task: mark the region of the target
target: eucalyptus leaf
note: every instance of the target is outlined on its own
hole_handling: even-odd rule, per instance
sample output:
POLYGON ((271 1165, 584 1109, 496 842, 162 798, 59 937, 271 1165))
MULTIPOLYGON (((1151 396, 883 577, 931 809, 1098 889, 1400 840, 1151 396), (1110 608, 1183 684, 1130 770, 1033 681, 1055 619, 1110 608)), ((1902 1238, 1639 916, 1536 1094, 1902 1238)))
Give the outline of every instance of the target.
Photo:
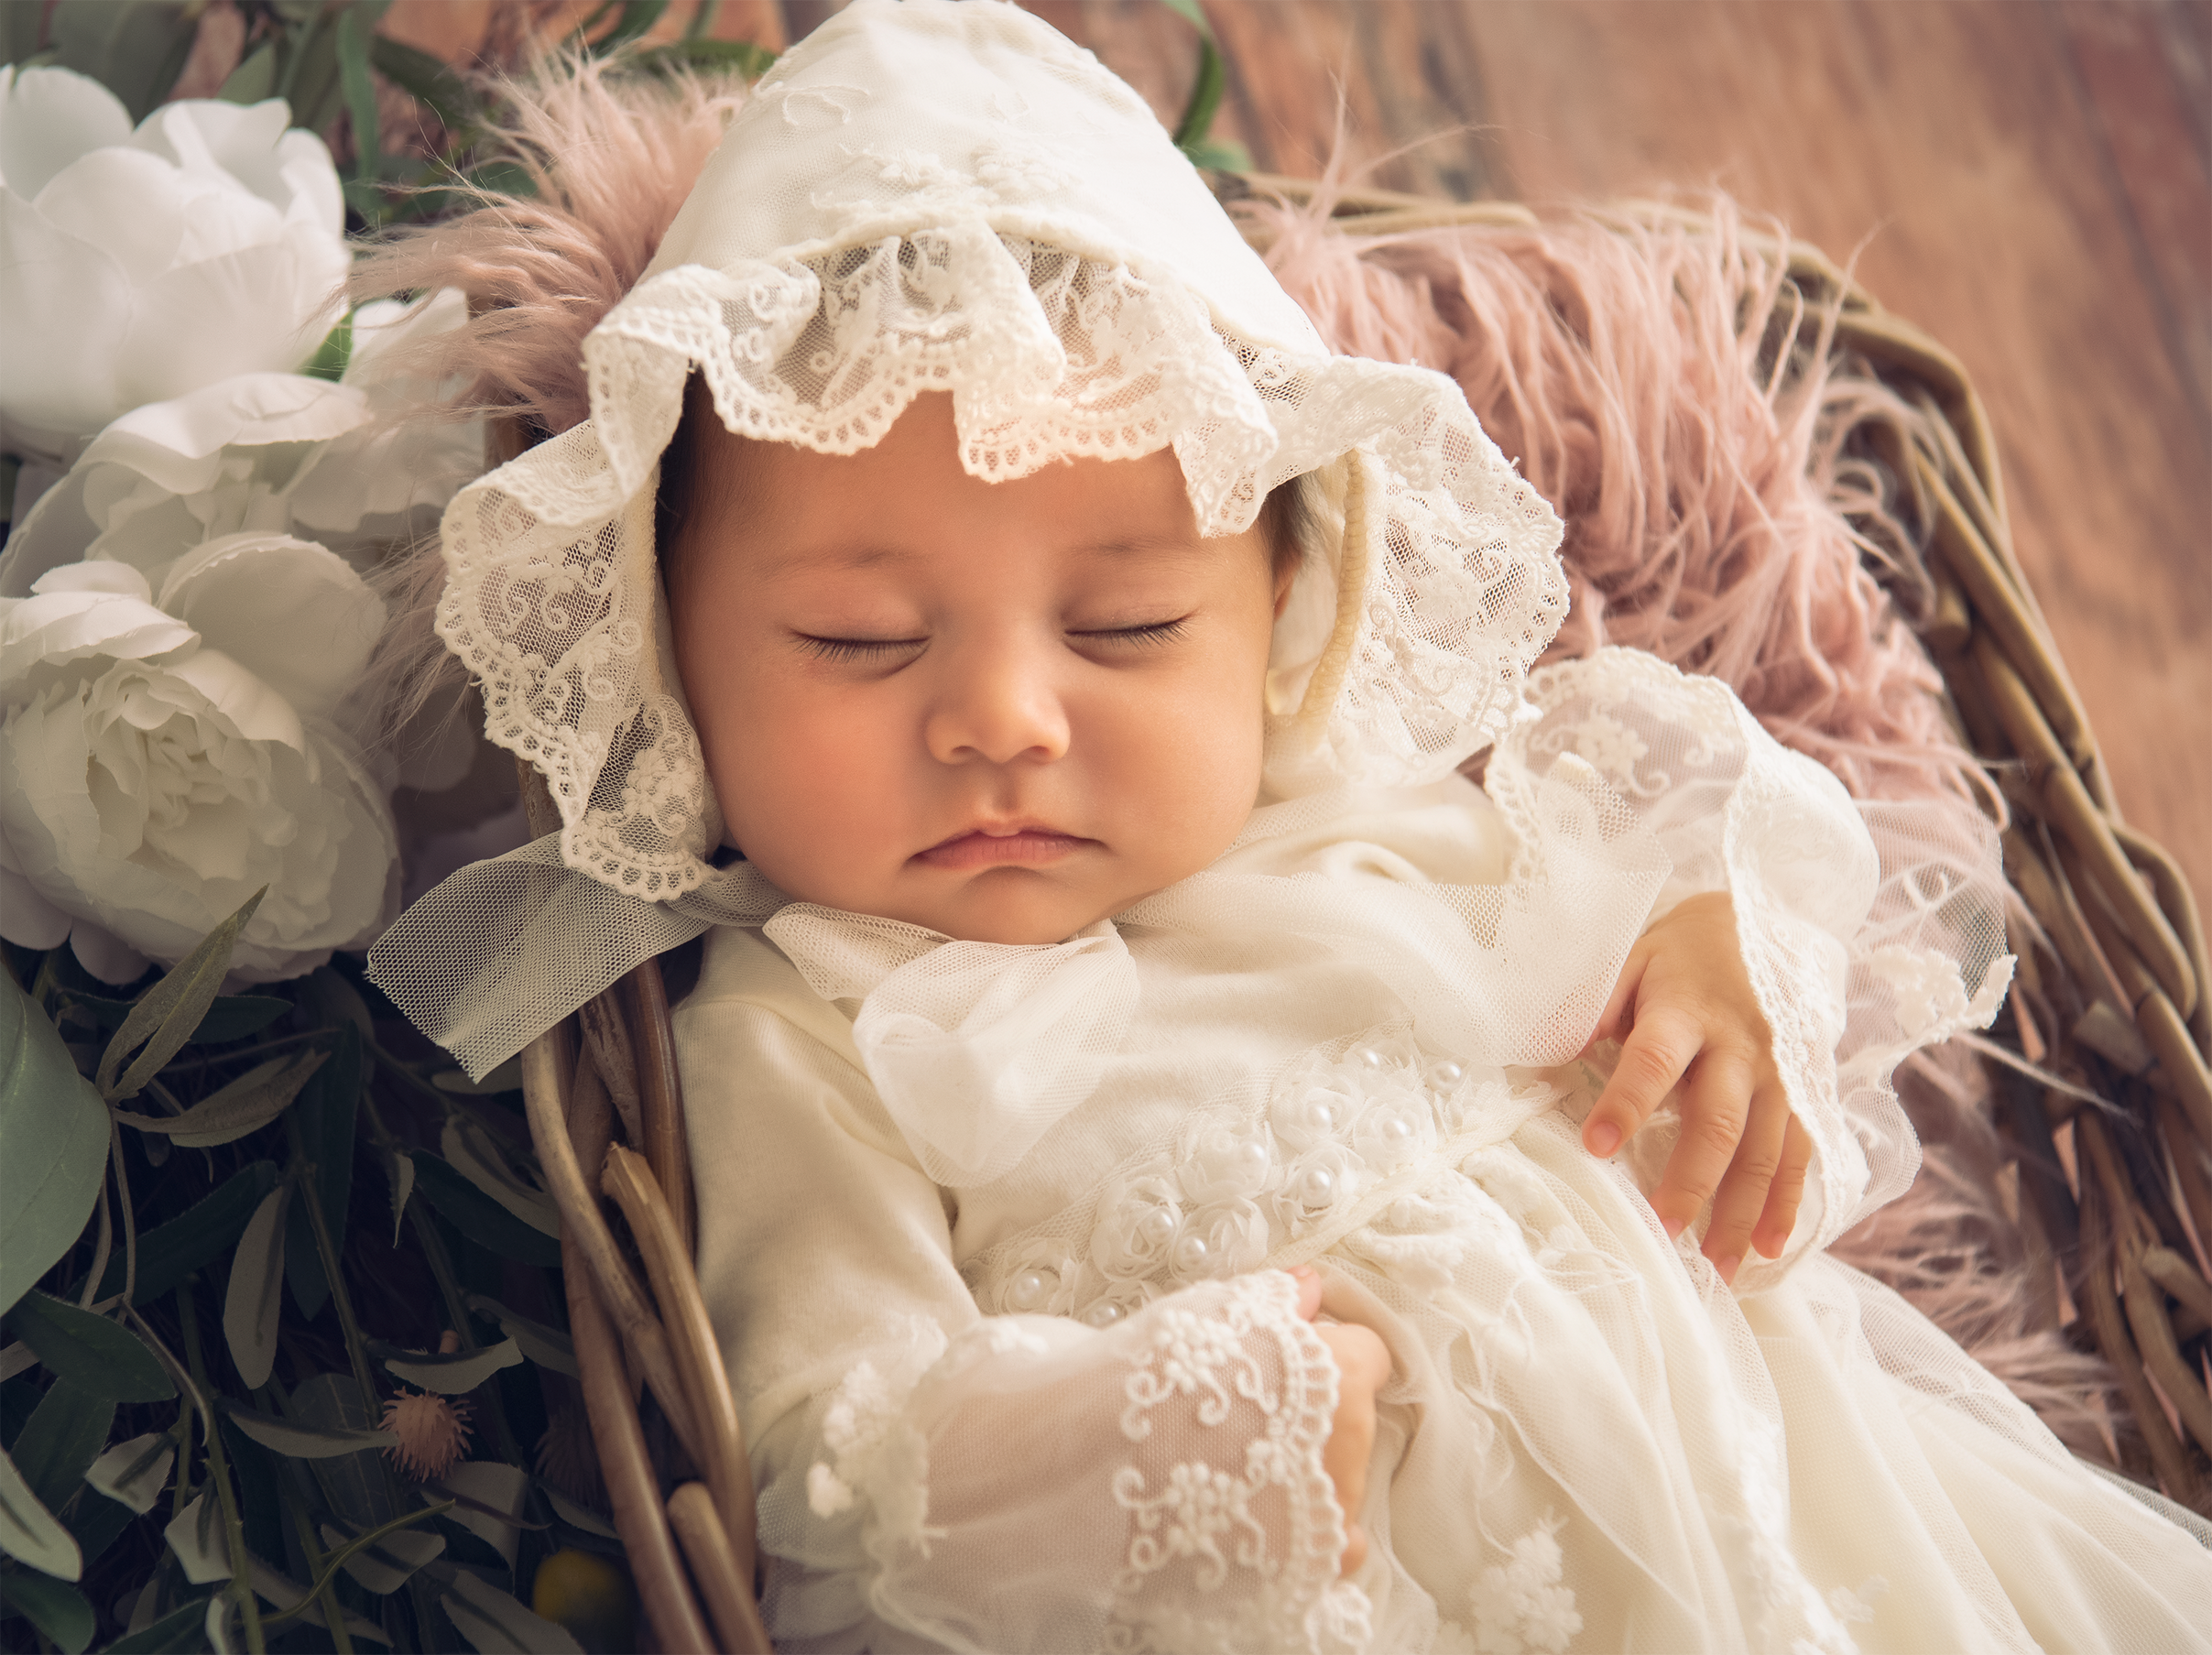
POLYGON ((144 1434, 109 1448, 97 1458, 84 1475, 84 1482, 109 1499, 142 1516, 150 1512, 167 1485, 175 1456, 174 1439, 167 1432, 144 1434))
MULTIPOLYGON (((344 1571, 367 1590, 382 1595, 398 1590, 412 1573, 443 1553, 446 1545, 442 1536, 412 1529, 397 1530, 347 1555, 342 1564, 344 1571)), ((335 1552, 353 1542, 354 1538, 327 1523, 320 1530, 326 1547, 335 1552)))
MULTIPOLYGON (((292 1116, 301 1149, 314 1168, 314 1185, 325 1227, 335 1251, 344 1236, 348 1225, 357 1108, 362 1088, 362 1039, 351 1019, 339 1022, 331 1038, 330 1058, 300 1093, 292 1116)), ((321 1311, 329 1294, 306 1201, 297 1203, 291 1214, 287 1278, 303 1319, 312 1320, 321 1311)), ((332 980, 343 988, 343 981, 332 973, 332 980)))
POLYGON ((249 1390, 266 1384, 272 1370, 277 1345, 283 1268, 285 1210, 292 1195, 292 1184, 287 1180, 263 1200, 245 1227, 234 1257, 224 1304, 223 1327, 233 1360, 249 1390))
POLYGON ((210 931, 190 953, 141 996, 103 1055, 95 1082, 110 1103, 132 1096, 171 1059, 196 1029, 219 991, 237 937, 267 890, 263 886, 234 913, 210 931))
POLYGON ((462 1461, 430 1486, 461 1497, 454 1509, 445 1515, 497 1550, 511 1571, 515 1563, 522 1527, 542 1528, 542 1524, 526 1524, 523 1514, 531 1482, 529 1475, 517 1466, 493 1460, 462 1461))
POLYGON ((182 1148, 213 1148, 241 1138, 270 1123, 289 1106, 307 1082, 330 1057, 328 1051, 309 1048, 270 1060, 253 1068, 175 1117, 154 1117, 117 1109, 114 1118, 140 1131, 163 1135, 182 1148))
POLYGON ((321 1459, 397 1445, 398 1439, 390 1430, 333 1429, 278 1419, 234 1405, 225 1409, 225 1417, 248 1437, 274 1452, 298 1459, 321 1459))
POLYGON ((110 1130, 99 1095, 82 1077, 54 1026, 7 972, 0 974, 0 1314, 7 1311, 78 1239, 97 1201, 106 1164, 110 1130))
POLYGON ((39 5, 0 5, 0 63, 19 64, 40 51, 45 8, 39 5))
POLYGON ((9 1454, 0 1451, 0 1551, 34 1569, 63 1580, 73 1581, 80 1577, 82 1560, 76 1541, 37 1497, 9 1454))
POLYGON ((561 1258, 559 1243, 512 1215, 441 1158, 425 1150, 413 1152, 418 1191, 464 1235, 496 1255, 522 1263, 545 1267, 558 1266, 561 1258))
MULTIPOLYGON (((139 1234, 137 1271, 133 1303, 145 1306, 166 1296, 186 1277, 228 1250, 238 1239, 254 1212, 278 1183, 276 1163, 264 1160, 248 1164, 177 1217, 139 1234)), ((123 1290, 124 1263, 119 1251, 112 1259, 94 1297, 104 1299, 123 1290)))
POLYGON ((174 1385, 147 1345, 134 1334, 109 1319, 37 1292, 27 1294, 10 1312, 10 1323, 49 1370, 84 1391, 118 1402, 147 1403, 169 1400, 176 1395, 174 1385))
POLYGON ((194 1655, 205 1647, 203 1630, 209 1598, 194 1598, 162 1618, 108 1645, 102 1655, 194 1655))
POLYGON ((625 0, 614 28, 591 44, 594 55, 605 55, 648 32, 667 11, 670 0, 625 0))
MULTIPOLYGON (((190 1036, 187 1045, 223 1044, 248 1038, 292 1009, 292 1002, 280 996, 262 995, 218 996, 190 1036)), ((64 996, 71 1006, 90 1016, 104 1033, 111 1033, 121 1027, 134 1007, 135 1002, 71 990, 64 996)))
POLYGON ((500 1146, 485 1128, 464 1116, 449 1117, 441 1132, 440 1148, 449 1163, 474 1185, 527 1225, 558 1242, 560 1232, 559 1210, 550 1194, 523 1178, 509 1162, 500 1146))
POLYGON ((464 80, 439 58, 380 34, 370 41, 370 61, 380 73, 425 105, 448 131, 459 131, 470 124, 478 114, 478 101, 464 80))
POLYGON ((141 120, 167 97, 185 65, 196 35, 201 7, 180 0, 63 0, 53 11, 51 27, 58 65, 99 80, 125 103, 134 122, 141 120))
POLYGON ((44 1637, 69 1655, 80 1655, 91 1644, 97 1621, 92 1606, 76 1588, 40 1573, 13 1573, 0 1575, 0 1598, 28 1618, 44 1637))
POLYGON ((515 1340, 510 1338, 478 1351, 430 1356, 405 1355, 385 1356, 384 1366, 399 1378, 424 1390, 456 1396, 476 1389, 502 1368, 519 1366, 525 1359, 515 1340))
POLYGON ((245 56, 225 80, 216 95, 223 101, 244 104, 258 103, 273 95, 279 69, 279 41, 271 38, 245 56))
POLYGON ((116 1407, 112 1399, 82 1390, 65 1379, 57 1379, 47 1390, 25 1422, 13 1446, 16 1465, 34 1495, 49 1510, 59 1514, 109 1438, 116 1407))
MULTIPOLYGON (((343 1520, 360 1530, 376 1529, 401 1514, 382 1454, 374 1447, 356 1452, 310 1461, 310 1470, 332 1511, 343 1520)), ((352 1374, 323 1373, 311 1377, 293 1390, 291 1399, 297 1421, 324 1430, 372 1432, 377 1425, 352 1374)))
POLYGON ((756 81, 775 64, 776 55, 752 42, 689 38, 645 49, 629 59, 625 66, 632 70, 664 74, 677 70, 733 72, 756 81))
POLYGON ((383 1151, 383 1160, 390 1187, 393 1225, 393 1247, 398 1247, 406 1207, 415 1182, 415 1165, 411 1157, 395 1150, 383 1151))
POLYGON ((540 1481, 539 1489, 547 1497, 556 1515, 570 1526, 597 1537, 619 1541, 619 1533, 606 1517, 590 1510, 570 1499, 549 1483, 540 1481))
POLYGON ((583 1655, 582 1645, 563 1628, 539 1616, 516 1599, 469 1571, 455 1570, 452 1589, 441 1595, 441 1603, 461 1634, 480 1655, 583 1655))
POLYGON ((216 1504, 203 1491, 166 1526, 163 1535, 190 1584, 199 1586, 231 1580, 234 1571, 223 1519, 216 1504))
POLYGON ((576 1377, 580 1377, 570 1335, 522 1316, 486 1296, 471 1294, 467 1301, 472 1310, 497 1323, 502 1332, 519 1347, 524 1356, 541 1366, 576 1377))

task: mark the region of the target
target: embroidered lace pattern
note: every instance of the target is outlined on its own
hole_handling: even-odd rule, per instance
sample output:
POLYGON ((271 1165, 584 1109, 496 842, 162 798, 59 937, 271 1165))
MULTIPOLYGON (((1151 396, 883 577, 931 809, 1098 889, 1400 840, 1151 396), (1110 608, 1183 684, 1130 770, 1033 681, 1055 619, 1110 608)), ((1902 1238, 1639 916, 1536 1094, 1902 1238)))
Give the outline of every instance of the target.
POLYGON ((1108 1177, 1090 1200, 968 1260, 963 1275, 986 1312, 1067 1314, 1095 1327, 1110 1327, 1176 1289, 1314 1258, 1418 1183, 1445 1156, 1499 1140, 1557 1097, 1548 1085, 1516 1086, 1424 1051, 1404 1028, 1387 1028, 1321 1047, 1293 1063, 1275 1083, 1263 1116, 1228 1107, 1201 1112, 1173 1139, 1140 1149, 1108 1177))
POLYGON ((681 266, 643 281, 585 342, 594 417, 468 486, 446 512, 440 633, 485 686, 487 735, 543 770, 561 814, 566 865, 649 901, 679 897, 703 882, 721 826, 672 661, 651 537, 658 457, 677 428, 686 375, 698 365, 725 425, 747 436, 845 454, 870 446, 922 391, 951 392, 966 469, 986 478, 1017 478, 1063 458, 1135 456, 1173 446, 1203 532, 1247 528, 1271 487, 1359 452, 1343 545, 1314 560, 1313 579, 1346 582, 1335 660, 1270 743, 1302 774, 1382 781, 1433 780, 1507 727, 1524 672, 1564 618, 1567 590, 1554 560, 1559 522, 1481 431, 1452 382, 1427 370, 1252 346, 1216 332, 1201 299, 1129 268, 992 231, 970 218, 786 265, 681 266))

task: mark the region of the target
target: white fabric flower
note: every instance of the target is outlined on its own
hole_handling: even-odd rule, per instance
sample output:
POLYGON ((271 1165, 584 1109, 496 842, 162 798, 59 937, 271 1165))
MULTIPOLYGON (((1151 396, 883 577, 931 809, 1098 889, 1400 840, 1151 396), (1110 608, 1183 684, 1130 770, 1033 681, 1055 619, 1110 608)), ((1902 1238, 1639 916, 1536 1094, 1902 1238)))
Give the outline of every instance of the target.
POLYGON ((173 963, 263 884, 269 888, 233 953, 233 972, 244 980, 274 980, 313 968, 335 948, 364 942, 388 916, 396 870, 396 834, 382 794, 329 719, 356 681, 384 623, 384 606, 350 566, 325 549, 278 535, 245 533, 210 540, 170 567, 158 592, 130 565, 104 560, 67 565, 40 578, 29 598, 0 600, 0 760, 12 784, 0 793, 0 931, 23 946, 53 947, 70 934, 88 968, 110 981, 129 981, 149 958, 173 963))
POLYGON ((1383 1090, 1365 1105, 1351 1132, 1351 1145, 1370 1169, 1386 1175, 1411 1164, 1433 1149, 1437 1138, 1434 1110, 1426 1097, 1409 1089, 1395 1087, 1383 1090))
POLYGON ((130 408, 175 397, 247 370, 294 370, 311 356, 336 319, 347 266, 341 188, 326 147, 312 133, 289 129, 289 107, 279 99, 245 106, 216 101, 179 101, 156 109, 134 132, 123 105, 95 81, 62 69, 0 70, 0 357, 8 366, 0 388, 0 441, 66 465, 82 441, 130 408))
POLYGON ((25 513, 0 564, 0 596, 23 597, 44 572, 86 557, 125 561, 158 586, 176 561, 207 539, 241 532, 293 534, 321 543, 364 569, 390 540, 428 529, 458 486, 483 468, 481 423, 382 417, 435 396, 437 388, 401 379, 389 367, 398 350, 464 321, 465 299, 451 289, 411 310, 386 302, 363 307, 354 319, 354 351, 341 384, 300 375, 260 372, 237 375, 171 400, 132 409, 95 437, 66 475, 25 513))
POLYGON ((1185 1130, 1179 1147, 1177 1176, 1184 1198, 1195 1206, 1257 1196, 1267 1187, 1274 1168, 1265 1129, 1257 1126, 1234 1126, 1225 1121, 1199 1121, 1185 1130))
POLYGON ((1090 1250, 1093 1264, 1108 1279, 1147 1278, 1164 1264, 1182 1227, 1182 1211, 1172 1179, 1153 1174, 1111 1184, 1099 1201, 1101 1217, 1093 1233, 1090 1250))

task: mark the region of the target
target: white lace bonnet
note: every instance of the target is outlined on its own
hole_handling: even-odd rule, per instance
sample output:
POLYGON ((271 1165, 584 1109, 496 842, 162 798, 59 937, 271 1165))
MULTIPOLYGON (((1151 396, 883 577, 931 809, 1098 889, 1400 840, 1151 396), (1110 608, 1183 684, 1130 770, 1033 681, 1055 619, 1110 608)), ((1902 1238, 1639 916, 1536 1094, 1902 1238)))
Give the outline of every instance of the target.
POLYGON ((1173 447, 1203 533, 1244 529, 1273 487, 1311 473, 1321 520, 1277 636, 1269 684, 1266 788, 1280 798, 1350 782, 1409 785, 1438 779, 1502 733, 1521 704, 1523 678, 1566 612, 1557 517, 1485 436, 1455 384, 1436 371, 1332 354, 1143 102, 1092 56, 1006 0, 856 0, 785 55, 736 117, 639 282, 584 341, 592 417, 463 488, 445 513, 439 632, 483 686, 488 736, 540 770, 561 816, 559 836, 456 874, 404 916, 372 953, 372 973, 406 1011, 479 1075, 648 956, 720 923, 761 923, 783 902, 746 864, 714 868, 723 827, 675 669, 652 539, 659 470, 695 366, 732 432, 840 454, 871 447, 919 393, 950 391, 966 470, 1001 480, 1073 456, 1131 457, 1173 447))

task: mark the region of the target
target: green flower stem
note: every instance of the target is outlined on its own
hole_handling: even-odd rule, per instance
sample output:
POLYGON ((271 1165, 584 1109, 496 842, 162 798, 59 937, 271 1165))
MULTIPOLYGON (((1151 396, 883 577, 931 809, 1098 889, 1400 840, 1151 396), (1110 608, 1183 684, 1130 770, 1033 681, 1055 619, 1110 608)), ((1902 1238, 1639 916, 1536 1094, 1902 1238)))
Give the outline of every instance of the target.
MULTIPOLYGON (((482 1348, 474 1333, 470 1312, 449 1254, 426 1207, 410 1198, 407 1214, 444 1301, 449 1322, 465 1350, 472 1352, 482 1348)), ((508 1464, 528 1467, 506 1416, 495 1378, 483 1392, 496 1444, 508 1464)), ((405 1151, 388 1131, 365 1085, 362 1103, 369 1124, 372 1148, 383 1154, 405 1151)), ((370 1042, 367 1049, 381 1070, 404 1073, 396 1060, 370 1042)), ((442 1103, 451 1104, 433 1088, 424 1087, 442 1103)))
POLYGON ((121 1301, 126 1304, 135 1298, 137 1238, 134 1205, 122 1144, 120 1125, 111 1118, 111 1160, 117 1190, 125 1236, 125 1275, 121 1301))
POLYGON ((279 1631, 292 1619, 303 1618, 306 1606, 311 1603, 320 1606, 336 1655, 354 1655, 350 1635, 344 1624, 344 1612, 336 1594, 333 1578, 339 1565, 327 1561, 307 1511, 293 1499, 284 1499, 284 1504, 294 1524, 313 1584, 308 1595, 293 1608, 270 1617, 265 1626, 265 1632, 279 1631))
POLYGON ((245 1546, 242 1517, 230 1477, 218 1421, 207 1401, 208 1387, 190 1277, 176 1289, 189 1371, 185 1389, 202 1417, 209 1479, 216 1492, 224 1524, 233 1573, 226 1591, 238 1605, 249 1655, 266 1655, 266 1645, 256 1597, 251 1583, 251 1562, 245 1546))
MULTIPOLYGON (((453 1508, 456 1501, 449 1499, 406 1513, 360 1535, 332 1553, 324 1554, 311 1545, 310 1555, 320 1573, 316 1582, 317 1593, 331 1586, 339 1569, 355 1552, 368 1547, 393 1531, 453 1508)), ((270 1618, 268 1629, 278 1629, 290 1620, 303 1617, 305 1599, 301 1605, 270 1618)), ((303 1515, 298 1520, 306 1522, 303 1515)))
POLYGON ((319 1197, 317 1169, 306 1154, 296 1116, 288 1111, 284 1118, 292 1157, 291 1171, 297 1192, 304 1199, 313 1238, 367 1416, 374 1422, 381 1410, 381 1402, 367 1357, 365 1339, 357 1322, 319 1197))

